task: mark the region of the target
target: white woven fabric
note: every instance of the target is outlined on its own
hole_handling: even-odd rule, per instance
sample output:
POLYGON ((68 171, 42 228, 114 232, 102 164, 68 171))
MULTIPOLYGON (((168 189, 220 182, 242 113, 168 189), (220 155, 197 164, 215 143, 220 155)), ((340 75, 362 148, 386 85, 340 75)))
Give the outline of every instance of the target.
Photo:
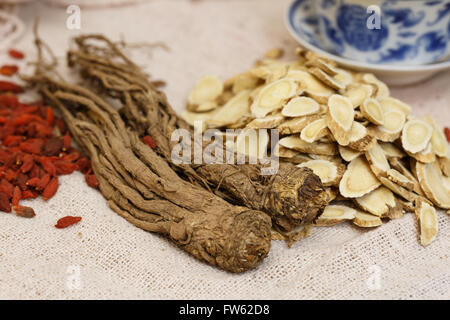
MULTIPOLYGON (((450 298, 450 217, 442 211, 438 213, 439 233, 436 241, 426 248, 419 246, 416 219, 410 214, 372 230, 363 230, 348 224, 327 228, 314 228, 310 237, 297 243, 290 250, 283 242, 273 242, 269 256, 257 270, 235 275, 224 272, 197 261, 159 237, 134 227, 109 209, 99 192, 87 187, 81 173, 62 177, 60 188, 56 196, 46 203, 40 199, 26 202, 38 213, 34 219, 23 219, 10 214, 0 213, 0 299, 7 299, 104 299, 118 298, 129 299, 187 299, 196 298, 253 299, 376 298, 414 299, 419 298, 450 298), (79 215, 84 218, 79 224, 63 230, 53 228, 54 223, 64 215, 79 215)), ((129 41, 164 41, 170 48, 169 52, 157 49, 150 54, 143 49, 130 52, 153 76, 168 81, 166 92, 175 109, 181 112, 187 94, 197 79, 206 74, 216 74, 224 79, 247 68, 270 47, 280 46, 293 51, 295 43, 285 30, 282 19, 288 1, 257 0, 237 1, 154 1, 139 6, 117 9, 82 11, 82 27, 80 31, 66 30, 65 25, 66 14, 64 10, 34 5, 22 8, 21 19, 31 21, 37 11, 41 16, 40 34, 54 48, 58 56, 63 57, 69 38, 80 32, 101 32, 117 39, 121 33, 129 41)), ((410 103, 416 115, 431 114, 442 125, 449 125, 450 73, 444 73, 425 83, 410 87, 393 89, 393 95, 410 103)), ((30 55, 32 51, 32 36, 30 30, 18 45, 30 55)), ((0 62, 6 59, 2 54, 0 62)))

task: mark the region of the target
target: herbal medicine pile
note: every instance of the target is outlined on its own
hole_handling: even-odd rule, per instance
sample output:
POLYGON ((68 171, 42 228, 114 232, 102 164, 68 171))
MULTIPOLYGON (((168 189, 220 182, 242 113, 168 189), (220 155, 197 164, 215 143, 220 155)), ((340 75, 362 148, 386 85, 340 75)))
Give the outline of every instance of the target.
MULTIPOLYGON (((189 96, 184 118, 191 124, 199 120, 204 122, 204 128, 242 128, 241 132, 235 135, 236 151, 255 157, 260 156, 244 144, 247 129, 278 129, 282 137, 273 151, 284 162, 288 162, 312 169, 320 178, 322 183, 333 196, 333 200, 310 226, 331 226, 344 221, 351 221, 359 227, 378 227, 386 220, 400 218, 404 212, 414 212, 418 221, 421 245, 427 246, 435 239, 438 229, 435 207, 450 210, 450 173, 449 128, 444 130, 429 116, 418 118, 411 115, 411 106, 390 96, 389 88, 372 74, 355 72, 341 68, 335 63, 308 51, 297 49, 298 61, 281 62, 282 49, 275 49, 268 52, 253 68, 222 83, 217 77, 205 77, 198 82, 189 96)), ((269 147, 267 138, 263 148, 269 147)))

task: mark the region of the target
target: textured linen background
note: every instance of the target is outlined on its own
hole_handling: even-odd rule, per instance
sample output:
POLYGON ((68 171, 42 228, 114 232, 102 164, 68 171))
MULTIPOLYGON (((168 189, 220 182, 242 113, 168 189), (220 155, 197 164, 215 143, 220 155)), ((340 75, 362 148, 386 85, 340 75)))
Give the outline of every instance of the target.
MULTIPOLYGON (((436 241, 425 249, 419 245, 415 219, 412 213, 372 230, 362 230, 349 224, 328 228, 313 228, 311 236, 288 249, 284 243, 274 241, 269 256, 257 270, 235 275, 224 272, 193 259, 158 236, 136 228, 110 210, 99 192, 87 187, 81 173, 62 177, 58 194, 46 203, 39 199, 29 202, 38 214, 34 219, 23 219, 11 214, 0 213, 0 299, 90 299, 107 298, 140 299, 215 298, 234 299, 395 298, 401 299, 422 298, 450 298, 450 216, 439 211, 439 234, 436 241), (77 225, 61 231, 53 227, 57 219, 66 215, 80 215, 84 219, 77 225), (377 290, 367 284, 376 264, 380 277, 380 286, 377 290), (79 287, 70 286, 73 268, 80 270, 79 287)), ((68 15, 64 9, 35 4, 22 7, 20 17, 27 22, 27 33, 17 45, 31 57, 34 52, 30 27, 35 15, 40 15, 40 34, 54 49, 58 57, 63 58, 71 37, 81 32, 100 32, 117 39, 122 35, 128 41, 162 41, 170 47, 170 51, 156 49, 152 52, 143 49, 131 51, 132 57, 154 76, 169 82, 165 90, 176 111, 183 111, 185 98, 196 80, 206 74, 217 75, 224 79, 247 68, 268 49, 277 46, 285 48, 291 57, 296 44, 284 28, 283 16, 289 1, 254 0, 238 1, 163 1, 151 0, 135 6, 96 10, 82 10, 82 28, 78 31, 67 30, 65 22, 68 15)), ((427 82, 405 88, 392 88, 392 95, 412 104, 415 115, 431 114, 442 125, 450 125, 449 103, 450 99, 450 73, 444 73, 427 82)), ((9 61, 3 52, 0 62, 9 61)))

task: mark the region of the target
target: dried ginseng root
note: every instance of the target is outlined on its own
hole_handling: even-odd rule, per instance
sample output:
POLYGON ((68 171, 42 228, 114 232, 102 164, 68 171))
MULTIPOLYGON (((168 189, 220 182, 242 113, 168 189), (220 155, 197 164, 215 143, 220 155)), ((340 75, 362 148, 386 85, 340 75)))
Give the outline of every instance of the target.
MULTIPOLYGON (((156 152, 173 166, 175 171, 188 181, 216 190, 224 198, 256 210, 264 211, 272 217, 273 221, 286 231, 290 231, 300 225, 311 223, 322 211, 329 201, 328 194, 317 176, 308 168, 298 168, 289 163, 282 164, 275 176, 261 175, 261 165, 176 164, 172 162, 172 152, 173 143, 171 139, 172 132, 177 129, 185 129, 194 136, 192 128, 173 111, 163 93, 155 89, 140 68, 123 56, 117 47, 104 37, 84 36, 76 39, 79 49, 69 53, 70 65, 80 67, 80 74, 101 92, 124 102, 122 115, 126 124, 138 128, 140 134, 150 135, 157 143, 156 152), (113 57, 123 60, 128 67, 118 73, 105 71, 103 64, 97 61, 105 58, 112 67, 116 65, 113 57), (124 81, 128 83, 129 79, 135 79, 143 89, 137 90, 130 84, 130 89, 119 88, 111 83, 124 81), (92 40, 100 38, 110 50, 91 44, 92 40), (146 118, 145 125, 136 125, 142 117, 146 118), (109 50, 107 56, 104 50, 109 50)), ((299 93, 298 82, 290 78, 267 83, 256 93, 252 92, 250 96, 253 101, 251 108, 262 109, 264 114, 283 108, 283 104, 299 93)), ((223 150, 228 160, 229 150, 223 150)), ((247 121, 243 126, 251 122, 247 121)))
POLYGON ((420 234, 420 241, 423 246, 427 246, 432 243, 435 239, 437 235, 438 231, 438 223, 436 214, 436 210, 431 206, 425 202, 421 202, 419 201, 416 206, 415 214, 419 224, 420 234))

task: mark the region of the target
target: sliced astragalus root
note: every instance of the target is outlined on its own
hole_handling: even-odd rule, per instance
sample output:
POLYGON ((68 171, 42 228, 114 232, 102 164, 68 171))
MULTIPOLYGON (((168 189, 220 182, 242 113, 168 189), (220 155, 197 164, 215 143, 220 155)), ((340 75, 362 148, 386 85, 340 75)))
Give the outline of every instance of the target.
POLYGON ((337 90, 343 90, 345 89, 345 85, 341 83, 337 80, 322 70, 316 67, 309 68, 309 72, 325 84, 330 87, 337 90))
POLYGON ((434 152, 437 156, 443 157, 446 156, 449 151, 448 143, 443 131, 443 130, 437 123, 434 119, 429 116, 425 116, 427 117, 424 117, 424 121, 428 123, 433 129, 431 140, 432 147, 434 152))
POLYGON ((385 177, 379 177, 380 182, 386 187, 396 194, 409 201, 409 202, 413 202, 418 200, 419 199, 429 202, 428 200, 427 200, 423 197, 403 187, 402 187, 385 177))
POLYGON ((309 115, 313 114, 318 113, 319 109, 319 105, 316 101, 311 98, 307 97, 295 97, 288 102, 283 108, 281 112, 283 116, 290 117, 297 117, 309 115))
POLYGON ((210 126, 220 127, 230 125, 236 123, 250 112, 249 106, 250 90, 243 90, 235 96, 224 105, 216 110, 214 114, 211 118, 209 122, 210 126))
POLYGON ((412 119, 407 122, 404 126, 402 132, 402 136, 401 138, 403 149, 412 153, 417 153, 424 150, 427 146, 431 138, 432 134, 432 127, 424 121, 417 119, 412 119))
MULTIPOLYGON (((295 150, 283 147, 278 144, 277 144, 274 149, 274 156, 282 158, 292 158, 299 154, 299 152, 295 150)), ((308 158, 304 160, 309 162, 310 158, 308 158)))
POLYGON ((449 153, 447 156, 438 158, 439 165, 443 174, 448 177, 450 177, 450 151, 449 149, 449 153))
POLYGON ((298 167, 307 167, 311 169, 321 180, 322 184, 325 186, 337 186, 342 176, 345 171, 345 166, 341 164, 338 164, 334 162, 326 160, 311 160, 298 165, 298 167))
POLYGON ((225 87, 230 86, 231 88, 232 93, 236 94, 244 90, 252 90, 256 88, 260 82, 260 79, 249 73, 242 73, 230 79, 225 82, 225 87))
POLYGON ((419 224, 420 234, 420 241, 423 246, 427 246, 432 243, 435 239, 437 235, 438 231, 438 222, 435 208, 431 206, 425 202, 418 202, 416 208, 415 213, 419 224))
POLYGON ((358 84, 360 85, 352 86, 347 89, 344 95, 349 98, 352 103, 352 104, 355 109, 361 106, 364 101, 372 96, 373 91, 373 87, 370 85, 362 84, 358 84))
POLYGON ((415 170, 420 184, 422 188, 428 199, 432 201, 436 205, 441 208, 446 209, 450 209, 450 193, 445 189, 442 173, 437 163, 426 164, 417 162, 415 166, 415 170))
POLYGON ((352 126, 354 117, 354 111, 353 106, 350 100, 345 97, 340 95, 334 94, 329 98, 328 103, 329 111, 327 117, 327 124, 334 137, 339 144, 344 146, 348 145, 352 126))
POLYGON ((431 163, 436 161, 436 155, 432 146, 431 141, 430 141, 427 146, 424 150, 417 153, 412 153, 407 151, 407 154, 418 161, 424 163, 431 163))
POLYGON ((269 113, 282 107, 286 101, 296 95, 297 91, 297 84, 293 80, 287 79, 283 79, 270 83, 263 88, 259 93, 257 97, 253 103, 251 107, 251 111, 253 115, 257 118, 261 118, 265 116, 269 113))
POLYGON ((362 80, 366 83, 374 85, 377 88, 376 93, 376 97, 378 98, 382 98, 389 97, 390 93, 390 91, 386 84, 381 81, 378 79, 372 74, 365 74, 362 76, 362 80))
POLYGON ((422 190, 418 181, 412 172, 406 168, 404 164, 397 158, 390 158, 389 161, 391 166, 407 178, 414 183, 414 187, 412 190, 417 194, 423 196, 425 196, 422 190))
POLYGON ((374 215, 381 217, 388 214, 390 207, 396 207, 396 201, 394 194, 390 190, 383 186, 380 187, 367 194, 362 197, 355 199, 355 203, 362 209, 374 215))
POLYGON ((281 58, 284 54, 284 50, 281 48, 272 48, 266 52, 264 56, 267 58, 272 59, 277 59, 281 58))
POLYGON ((187 123, 193 126, 196 122, 201 121, 203 130, 207 128, 208 124, 207 124, 214 116, 217 112, 217 109, 208 112, 196 113, 198 112, 183 111, 182 116, 187 123))
POLYGON ((264 80, 268 83, 279 80, 286 76, 288 69, 287 65, 278 61, 269 60, 265 62, 263 61, 260 66, 254 68, 249 71, 250 74, 260 79, 264 80))
POLYGON ((361 227, 376 227, 382 225, 382 220, 377 216, 357 210, 356 213, 354 220, 353 218, 353 223, 358 226, 361 227))
POLYGON ((271 115, 267 115, 266 117, 262 118, 257 118, 248 123, 246 127, 255 129, 262 128, 271 129, 276 127, 282 123, 285 119, 283 115, 279 113, 278 113, 271 115))
POLYGON ((353 149, 357 151, 366 151, 370 149, 376 143, 376 139, 371 135, 369 133, 366 127, 361 124, 361 123, 354 121, 351 129, 349 138, 349 142, 348 146, 353 149))
POLYGON ((207 102, 214 101, 223 91, 223 84, 219 78, 215 77, 208 76, 201 79, 197 82, 193 89, 188 98, 188 105, 191 111, 197 111, 196 106, 199 106, 207 102))
POLYGON ((379 142, 380 147, 382 148, 385 154, 388 159, 395 158, 401 159, 402 158, 406 156, 406 154, 396 146, 392 143, 386 142, 379 142))
POLYGON ((389 97, 386 97, 378 99, 382 108, 385 113, 389 111, 393 111, 395 110, 401 112, 406 116, 408 116, 409 115, 411 111, 411 107, 405 103, 395 98, 389 97))
POLYGON ((335 225, 341 222, 354 219, 356 215, 356 210, 350 207, 343 205, 329 205, 325 207, 325 208, 322 214, 316 221, 315 224, 317 226, 330 226, 335 225))
POLYGON ((394 169, 390 169, 386 171, 387 177, 387 178, 393 182, 409 190, 413 191, 414 189, 414 181, 410 180, 409 178, 402 174, 398 171, 394 169))
POLYGON ((376 125, 383 125, 384 123, 384 113, 379 102, 375 99, 371 98, 369 98, 365 100, 364 101, 360 107, 360 109, 364 117, 371 122, 376 125))
POLYGON ((370 150, 366 151, 365 155, 370 165, 370 167, 375 174, 375 175, 380 176, 385 176, 387 171, 391 168, 383 150, 379 145, 378 143, 375 143, 370 150))
POLYGON ((347 86, 351 84, 354 81, 352 73, 343 69, 339 68, 335 68, 335 69, 337 72, 338 73, 334 75, 334 79, 339 83, 342 84, 347 90, 347 86))
POLYGON ((388 212, 384 215, 383 214, 382 218, 397 219, 403 217, 403 214, 404 210, 402 202, 399 199, 395 198, 395 205, 393 206, 389 206, 389 208, 388 212))
POLYGON ((317 115, 310 115, 312 116, 299 117, 293 118, 285 121, 278 125, 277 129, 278 129, 280 134, 283 135, 299 133, 310 123, 316 120, 321 118, 321 116, 317 115))
POLYGON ((335 91, 328 87, 321 83, 321 82, 308 72, 303 70, 291 70, 287 72, 286 78, 293 79, 300 82, 305 92, 305 94, 320 103, 326 104, 329 98, 335 91))
POLYGON ((312 143, 327 135, 329 132, 325 118, 321 118, 314 121, 309 124, 301 131, 300 138, 304 141, 310 143, 312 143))
POLYGON ((243 129, 237 137, 236 140, 236 151, 249 157, 255 159, 261 159, 267 155, 267 150, 269 142, 269 136, 267 130, 262 129, 258 130, 248 129, 243 129))
POLYGON ((359 152, 348 147, 340 146, 339 147, 339 153, 342 159, 348 162, 350 162, 355 159, 361 155, 362 155, 362 152, 359 152))
POLYGON ((301 152, 313 154, 324 155, 334 155, 338 154, 337 146, 332 143, 317 143, 319 142, 312 143, 308 143, 304 141, 297 135, 291 135, 293 136, 288 136, 279 140, 279 145, 289 149, 293 149, 301 152))
POLYGON ((351 161, 346 170, 340 182, 339 188, 341 195, 347 198, 357 198, 361 197, 378 188, 381 184, 370 168, 368 162, 361 156, 351 161))
MULTIPOLYGON (((297 154, 292 157, 285 158, 282 160, 295 164, 300 164, 304 162, 312 160, 310 157, 305 154, 295 151, 297 154)), ((281 151, 281 148, 280 149, 281 151)))
POLYGON ((396 140, 400 135, 405 124, 406 118, 405 114, 399 111, 394 110, 388 111, 384 113, 384 126, 376 126, 370 127, 369 131, 379 140, 386 142, 392 142, 396 140))

